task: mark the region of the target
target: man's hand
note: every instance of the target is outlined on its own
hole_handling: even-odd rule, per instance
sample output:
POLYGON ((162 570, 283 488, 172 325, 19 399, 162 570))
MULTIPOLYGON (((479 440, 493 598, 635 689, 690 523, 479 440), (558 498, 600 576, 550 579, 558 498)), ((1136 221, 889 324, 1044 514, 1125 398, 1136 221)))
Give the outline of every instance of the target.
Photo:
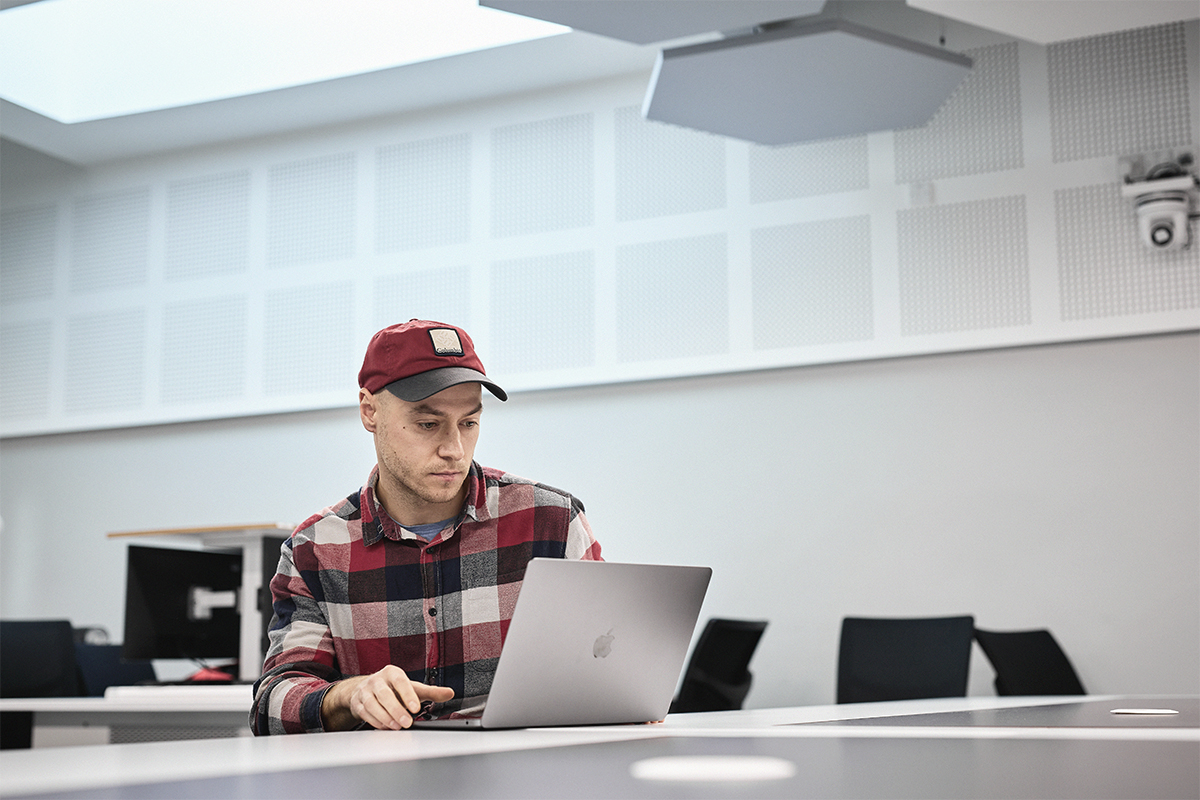
POLYGON ((389 665, 370 675, 351 677, 335 683, 323 698, 321 709, 322 720, 326 730, 349 730, 362 721, 375 728, 397 730, 410 727, 424 700, 445 702, 453 698, 455 692, 449 687, 432 686, 410 681, 404 671, 393 665, 389 665))

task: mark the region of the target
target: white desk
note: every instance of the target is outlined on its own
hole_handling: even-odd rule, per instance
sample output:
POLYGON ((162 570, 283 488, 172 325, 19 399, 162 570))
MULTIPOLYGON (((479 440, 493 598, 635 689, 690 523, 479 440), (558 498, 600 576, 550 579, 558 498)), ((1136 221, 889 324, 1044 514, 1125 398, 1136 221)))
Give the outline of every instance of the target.
POLYGON ((251 798, 490 797, 619 798, 818 797, 1068 797, 1077 798, 1196 797, 1200 790, 1200 702, 1197 698, 1083 698, 972 698, 677 715, 657 725, 498 731, 435 730, 381 731, 10 751, 0 752, 0 797, 193 797, 251 798), (632 766, 653 758, 677 759, 694 755, 718 761, 732 757, 766 759, 795 766, 793 776, 758 782, 648 781, 633 777, 632 766), (1179 705, 1185 715, 1132 720, 1107 716, 1108 707, 1179 705), (1003 723, 1005 710, 1021 713, 1032 708, 1047 724, 1031 727, 1003 723), (1100 703, 1099 726, 1077 727, 1078 708, 1100 703), (995 713, 996 725, 980 725, 971 715, 995 713), (944 714, 936 719, 913 714, 944 714))
POLYGON ((250 736, 249 715, 252 699, 252 686, 242 685, 112 687, 104 697, 0 699, 0 711, 33 713, 32 747, 37 748, 93 744, 120 744, 138 742, 245 736, 250 736))

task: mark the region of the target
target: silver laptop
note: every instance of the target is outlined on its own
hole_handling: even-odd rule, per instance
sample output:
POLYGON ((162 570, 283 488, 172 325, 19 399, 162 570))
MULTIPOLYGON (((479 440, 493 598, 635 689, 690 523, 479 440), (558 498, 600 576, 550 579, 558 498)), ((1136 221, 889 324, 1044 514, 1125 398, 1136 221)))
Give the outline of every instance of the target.
POLYGON ((481 717, 416 721, 417 726, 445 728, 513 728, 634 723, 661 720, 667 715, 712 573, 709 567, 659 565, 535 558, 529 562, 497 667, 491 691, 481 717))

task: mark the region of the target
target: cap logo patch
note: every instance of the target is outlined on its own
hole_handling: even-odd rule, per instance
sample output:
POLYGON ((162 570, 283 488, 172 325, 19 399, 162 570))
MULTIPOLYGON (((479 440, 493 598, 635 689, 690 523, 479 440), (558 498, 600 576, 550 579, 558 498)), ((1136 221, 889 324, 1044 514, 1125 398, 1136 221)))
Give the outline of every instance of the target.
POLYGON ((454 329, 439 328, 428 330, 432 342, 435 354, 442 356, 464 356, 464 351, 458 333, 454 329))

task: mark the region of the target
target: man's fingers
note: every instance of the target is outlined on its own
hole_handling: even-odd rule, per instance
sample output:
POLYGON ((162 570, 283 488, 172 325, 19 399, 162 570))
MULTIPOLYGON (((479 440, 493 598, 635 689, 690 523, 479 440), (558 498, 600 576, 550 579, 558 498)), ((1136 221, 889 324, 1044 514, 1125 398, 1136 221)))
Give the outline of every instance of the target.
POLYGON ((397 688, 385 680, 376 680, 374 676, 361 686, 356 699, 357 707, 352 709, 357 717, 376 728, 397 729, 410 726, 412 719, 397 695, 397 688))
POLYGON ((420 684, 415 684, 418 696, 422 699, 438 702, 445 702, 454 698, 454 692, 452 688, 443 686, 435 686, 420 684))
POLYGON ((393 728, 394 724, 384 707, 372 692, 363 691, 357 701, 357 708, 353 709, 358 718, 375 728, 393 728))
POLYGON ((393 691, 393 697, 398 701, 397 704, 403 706, 404 710, 411 714, 415 714, 419 712, 421 707, 421 701, 416 692, 412 684, 406 681, 403 685, 399 685, 390 687, 393 691))
POLYGON ((420 703, 410 683, 406 680, 402 686, 390 685, 382 687, 379 699, 385 710, 390 721, 396 723, 391 727, 408 728, 412 723, 412 716, 420 710, 420 703))
POLYGON ((411 682, 399 668, 386 668, 371 676, 356 687, 350 708, 352 715, 373 727, 393 730, 411 727, 414 717, 422 711, 422 701, 445 702, 455 697, 452 688, 411 682))

